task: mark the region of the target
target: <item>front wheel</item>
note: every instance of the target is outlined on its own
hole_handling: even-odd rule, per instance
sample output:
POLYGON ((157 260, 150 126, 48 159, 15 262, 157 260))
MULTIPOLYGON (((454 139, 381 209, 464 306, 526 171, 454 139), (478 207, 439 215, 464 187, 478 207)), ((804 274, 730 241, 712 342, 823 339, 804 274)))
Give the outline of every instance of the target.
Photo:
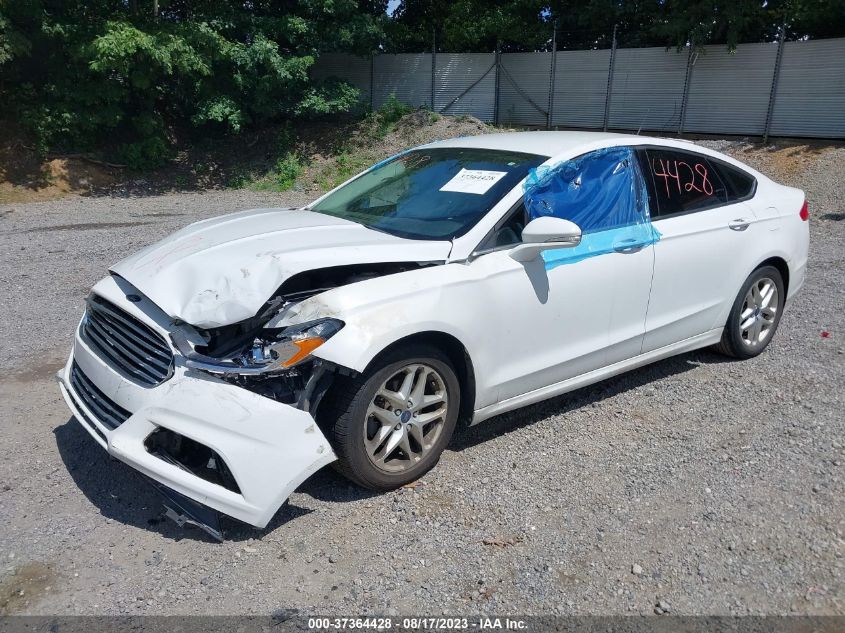
POLYGON ((778 326, 784 308, 785 294, 782 274, 773 266, 764 266, 754 271, 745 282, 736 299, 729 316, 720 342, 716 347, 717 351, 736 358, 745 359, 759 355, 769 344, 778 326))
POLYGON ((378 490, 390 490, 416 480, 436 464, 449 441, 455 428, 460 406, 460 387, 455 371, 447 357, 435 348, 427 345, 413 345, 389 352, 378 360, 364 373, 354 378, 339 376, 320 408, 320 420, 339 459, 335 467, 351 480, 367 488, 378 490))

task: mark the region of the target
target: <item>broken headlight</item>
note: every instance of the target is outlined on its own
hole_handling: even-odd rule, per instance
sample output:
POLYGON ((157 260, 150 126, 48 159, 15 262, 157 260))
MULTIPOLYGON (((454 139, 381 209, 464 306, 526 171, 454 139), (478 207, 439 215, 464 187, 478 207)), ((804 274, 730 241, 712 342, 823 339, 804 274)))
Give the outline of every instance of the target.
POLYGON ((323 344, 343 327, 344 323, 338 319, 326 318, 302 324, 280 327, 268 327, 258 330, 252 342, 241 352, 223 359, 213 358, 196 352, 187 354, 186 366, 211 373, 229 375, 260 375, 284 372, 310 358, 313 351, 323 344))
POLYGON ((309 358, 312 352, 324 343, 341 329, 345 323, 336 319, 327 318, 309 323, 281 328, 266 328, 259 333, 251 347, 241 358, 244 366, 261 369, 264 373, 285 370, 294 366, 309 358))

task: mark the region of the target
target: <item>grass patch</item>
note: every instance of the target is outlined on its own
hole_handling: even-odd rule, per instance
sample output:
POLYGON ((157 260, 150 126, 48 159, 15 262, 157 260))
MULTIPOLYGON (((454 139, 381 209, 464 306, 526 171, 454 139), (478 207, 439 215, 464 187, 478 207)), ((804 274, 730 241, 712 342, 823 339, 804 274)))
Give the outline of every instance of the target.
POLYGON ((371 121, 374 125, 376 138, 382 139, 389 135, 394 129, 397 122, 407 115, 415 111, 414 108, 399 101, 394 94, 391 94, 380 108, 369 115, 371 121))
POLYGON ((259 179, 252 182, 250 188, 259 191, 272 191, 283 192, 294 188, 305 167, 305 161, 294 151, 289 151, 277 160, 274 167, 265 175, 259 179))
MULTIPOLYGON (((283 192, 295 188, 330 190, 362 171, 382 158, 367 140, 382 140, 393 132, 397 123, 406 115, 416 110, 402 103, 392 94, 381 107, 368 115, 363 123, 364 134, 357 144, 344 143, 314 169, 309 170, 310 162, 301 148, 296 133, 290 125, 284 126, 277 134, 275 146, 276 159, 271 168, 260 174, 251 175, 243 171, 237 172, 228 179, 227 185, 232 188, 248 188, 258 191, 283 192)), ((432 113, 429 118, 432 123, 441 117, 432 113)))
POLYGON ((371 151, 365 150, 345 150, 333 157, 328 163, 324 164, 314 176, 313 181, 315 185, 324 190, 332 189, 378 161, 378 157, 371 151))
POLYGON ((236 168, 228 177, 224 186, 228 189, 236 189, 247 188, 253 180, 249 173, 242 169, 236 168))
MULTIPOLYGON (((325 122, 311 127, 286 125, 276 130, 273 136, 265 137, 262 152, 264 159, 245 168, 243 163, 227 173, 226 186, 233 188, 247 188, 259 191, 285 192, 291 189, 316 193, 331 190, 386 157, 410 146, 429 142, 435 138, 458 136, 468 133, 478 133, 479 127, 466 125, 464 130, 453 126, 455 118, 441 115, 426 108, 415 108, 402 103, 392 94, 380 108, 356 120, 339 121, 335 124, 325 122)), ((465 116, 459 119, 462 124, 475 120, 465 116)))

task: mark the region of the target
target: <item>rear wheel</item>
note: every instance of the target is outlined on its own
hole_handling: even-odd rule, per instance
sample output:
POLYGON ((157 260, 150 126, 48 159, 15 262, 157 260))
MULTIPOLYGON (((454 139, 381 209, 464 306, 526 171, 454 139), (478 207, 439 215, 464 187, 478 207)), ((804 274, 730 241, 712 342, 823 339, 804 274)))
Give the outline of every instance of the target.
POLYGON ((748 278, 738 294, 727 321, 721 340, 716 349, 722 353, 736 358, 745 359, 757 356, 767 347, 777 328, 782 315, 785 296, 783 280, 780 272, 772 266, 765 266, 754 271, 748 278))
POLYGON ((389 490, 416 480, 435 465, 450 439, 456 425, 460 403, 460 388, 454 369, 446 356, 433 347, 425 345, 414 345, 387 353, 364 373, 355 378, 339 377, 320 409, 321 422, 339 458, 336 468, 351 480, 365 487, 378 490, 389 490))

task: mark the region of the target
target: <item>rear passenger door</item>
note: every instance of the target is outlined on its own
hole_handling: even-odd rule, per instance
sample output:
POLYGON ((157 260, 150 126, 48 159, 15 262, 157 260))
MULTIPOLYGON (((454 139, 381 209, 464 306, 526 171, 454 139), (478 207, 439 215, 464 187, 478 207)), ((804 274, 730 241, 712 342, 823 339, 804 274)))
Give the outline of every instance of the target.
POLYGON ((639 149, 638 155, 649 192, 652 222, 661 235, 654 247, 654 270, 642 351, 647 352, 722 327, 726 307, 732 303, 756 256, 753 244, 759 232, 769 230, 760 224, 747 201, 753 197, 756 186, 754 178, 742 170, 704 155, 672 148, 650 148, 639 149))

